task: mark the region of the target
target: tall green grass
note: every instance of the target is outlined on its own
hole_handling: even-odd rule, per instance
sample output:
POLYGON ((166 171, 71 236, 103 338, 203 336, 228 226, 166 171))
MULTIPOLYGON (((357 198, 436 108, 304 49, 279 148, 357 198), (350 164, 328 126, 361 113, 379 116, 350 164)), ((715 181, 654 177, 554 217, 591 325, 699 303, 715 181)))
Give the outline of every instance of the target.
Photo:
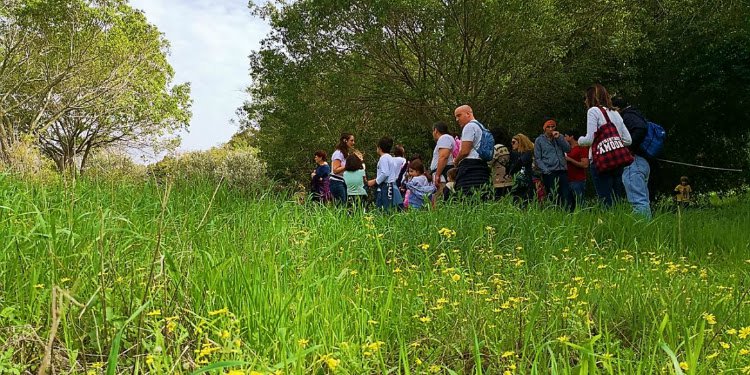
POLYGON ((338 210, 313 204, 302 204, 275 194, 248 196, 201 181, 179 185, 77 181, 43 186, 0 175, 0 371, 36 371, 46 357, 58 373, 219 373, 233 371, 294 374, 324 373, 473 374, 643 374, 684 372, 691 374, 750 371, 750 275, 750 204, 745 196, 735 204, 718 208, 656 213, 654 221, 643 221, 623 207, 606 213, 592 207, 571 215, 551 209, 520 210, 508 202, 447 205, 433 211, 389 215, 338 210), (60 323, 48 346, 55 319, 60 323))

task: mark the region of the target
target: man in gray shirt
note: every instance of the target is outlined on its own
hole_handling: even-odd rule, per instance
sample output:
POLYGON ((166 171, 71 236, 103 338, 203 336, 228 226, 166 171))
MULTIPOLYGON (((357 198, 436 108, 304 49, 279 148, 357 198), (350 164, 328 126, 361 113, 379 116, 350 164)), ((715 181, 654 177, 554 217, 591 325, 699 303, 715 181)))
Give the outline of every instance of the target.
POLYGON ((481 159, 478 152, 483 132, 480 123, 475 119, 472 108, 467 105, 463 105, 455 109, 454 116, 458 124, 462 128, 461 139, 461 147, 458 155, 454 161, 454 163, 458 169, 457 173, 455 186, 456 190, 461 192, 466 195, 472 194, 488 187, 490 180, 490 170, 486 162, 481 159))
POLYGON ((553 199, 556 204, 563 206, 570 211, 574 208, 570 200, 569 183, 567 173, 567 167, 565 154, 571 150, 570 146, 556 129, 557 124, 554 119, 550 119, 544 122, 543 128, 544 132, 535 140, 534 153, 536 164, 542 173, 542 181, 549 197, 553 199))

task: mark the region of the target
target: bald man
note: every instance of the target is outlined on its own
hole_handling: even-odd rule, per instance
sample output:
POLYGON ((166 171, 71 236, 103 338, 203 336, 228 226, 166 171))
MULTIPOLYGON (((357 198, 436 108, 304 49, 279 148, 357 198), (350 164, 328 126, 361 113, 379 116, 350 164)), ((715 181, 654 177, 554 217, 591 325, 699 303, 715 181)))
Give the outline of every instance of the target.
POLYGON ((458 167, 456 180, 455 189, 465 194, 471 194, 483 188, 487 188, 490 178, 490 170, 486 162, 481 159, 477 150, 479 148, 482 136, 482 130, 483 126, 475 119, 472 108, 467 105, 462 105, 455 109, 454 114, 456 121, 462 130, 461 137, 461 147, 459 153, 454 162, 454 164, 458 167))

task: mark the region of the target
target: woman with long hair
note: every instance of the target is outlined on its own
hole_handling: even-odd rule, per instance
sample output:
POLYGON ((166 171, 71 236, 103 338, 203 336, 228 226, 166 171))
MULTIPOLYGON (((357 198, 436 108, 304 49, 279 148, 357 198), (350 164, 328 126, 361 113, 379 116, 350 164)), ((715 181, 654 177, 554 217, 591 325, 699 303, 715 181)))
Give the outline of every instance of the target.
MULTIPOLYGON (((614 107, 610 96, 605 87, 600 84, 595 84, 587 89, 585 97, 585 104, 588 109, 587 116, 587 130, 586 135, 579 138, 578 142, 580 146, 592 146, 595 140, 597 131, 605 125, 610 124, 614 125, 624 146, 629 146, 632 142, 631 136, 620 114, 614 107)), ((605 171, 601 168, 597 169, 593 147, 589 149, 590 170, 594 186, 600 201, 605 207, 611 207, 616 199, 620 199, 626 196, 624 186, 622 182, 623 166, 605 171)))
POLYGON ((355 140, 353 135, 350 133, 342 133, 337 144, 336 149, 332 155, 331 162, 332 173, 330 177, 330 190, 335 204, 340 205, 346 205, 347 197, 347 188, 344 179, 343 174, 346 168, 346 159, 350 153, 354 151, 355 140))
POLYGON ((513 178, 513 183, 511 189, 511 193, 517 203, 524 205, 531 201, 534 195, 534 185, 532 179, 532 167, 534 151, 534 143, 525 135, 520 133, 513 136, 511 142, 512 151, 511 152, 509 165, 507 169, 507 174, 513 178))

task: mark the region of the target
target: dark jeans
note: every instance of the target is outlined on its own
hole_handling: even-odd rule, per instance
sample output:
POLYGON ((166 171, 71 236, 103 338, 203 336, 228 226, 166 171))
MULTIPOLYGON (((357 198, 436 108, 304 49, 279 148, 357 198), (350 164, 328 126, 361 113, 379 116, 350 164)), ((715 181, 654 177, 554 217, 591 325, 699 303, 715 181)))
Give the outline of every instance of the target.
POLYGON ((570 191, 567 173, 567 170, 562 170, 558 171, 553 171, 548 174, 542 174, 542 181, 546 189, 549 198, 559 206, 564 207, 569 210, 573 210, 573 206, 570 200, 570 191))
POLYGON ((330 181, 330 190, 333 198, 333 202, 337 205, 345 206, 347 199, 347 190, 346 185, 344 182, 332 179, 330 181))
POLYGON ((625 198, 626 194, 622 179, 623 168, 619 168, 615 170, 602 173, 597 172, 594 162, 590 166, 590 170, 594 186, 598 197, 601 203, 607 208, 611 207, 616 199, 619 200, 625 198))
POLYGON ((582 181, 570 181, 569 184, 571 193, 570 198, 575 208, 580 206, 584 200, 586 184, 586 180, 582 181))

